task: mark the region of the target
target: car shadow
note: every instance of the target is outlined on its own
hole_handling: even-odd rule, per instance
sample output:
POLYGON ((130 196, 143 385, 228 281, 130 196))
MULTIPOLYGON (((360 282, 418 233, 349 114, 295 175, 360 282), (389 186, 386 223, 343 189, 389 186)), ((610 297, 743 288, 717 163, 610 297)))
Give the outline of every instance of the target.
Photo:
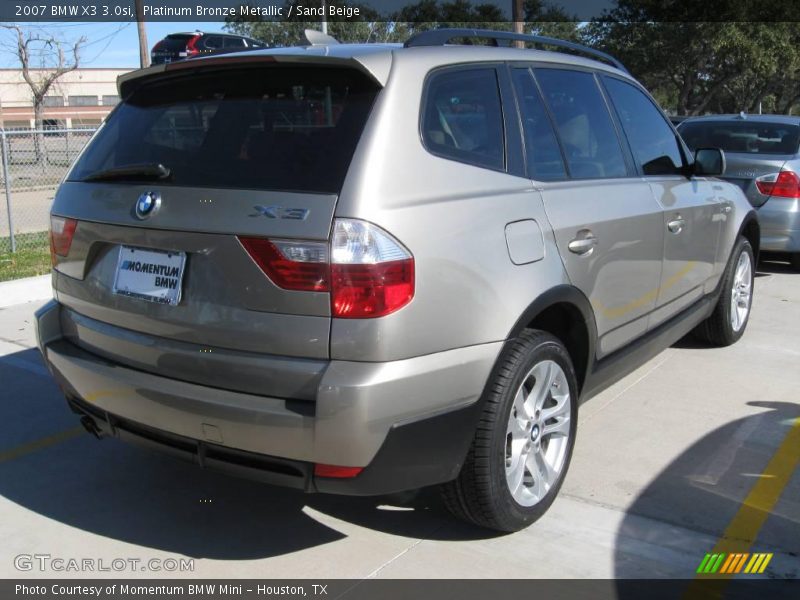
POLYGON ((779 256, 768 255, 760 257, 756 274, 756 277, 761 277, 768 276, 772 274, 795 274, 798 272, 789 264, 788 260, 784 260, 779 256))
MULTIPOLYGON (((779 444, 800 414, 800 405, 794 403, 751 401, 748 406, 764 409, 750 416, 735 420, 707 434, 677 457, 644 488, 629 507, 617 531, 615 546, 615 577, 620 579, 650 576, 659 572, 658 560, 664 556, 664 548, 690 562, 684 578, 691 579, 704 556, 724 534, 752 487, 759 479, 775 476, 765 470, 779 444), (710 542, 708 547, 697 547, 695 531, 705 534, 710 542), (655 527, 653 521, 665 526, 655 527)), ((800 556, 800 506, 794 499, 800 495, 800 478, 795 476, 787 485, 775 507, 767 514, 756 540, 741 539, 741 552, 771 552, 777 547, 790 556, 800 556)), ((800 562, 788 567, 786 561, 774 560, 766 572, 769 578, 796 578, 800 576, 800 562)))
POLYGON ((115 439, 99 441, 77 430, 78 418, 69 411, 59 390, 45 372, 35 349, 0 357, 0 381, 9 382, 0 399, 0 496, 47 518, 90 533, 149 548, 193 557, 226 560, 255 559, 283 555, 343 539, 358 526, 403 537, 449 540, 472 540, 495 536, 492 532, 456 522, 448 515, 434 490, 379 498, 357 498, 311 494, 275 487, 207 470, 157 452, 122 443, 115 439), (40 442, 65 431, 74 432, 66 439, 43 447, 40 442), (9 450, 29 448, 33 442, 40 446, 9 457, 9 450))

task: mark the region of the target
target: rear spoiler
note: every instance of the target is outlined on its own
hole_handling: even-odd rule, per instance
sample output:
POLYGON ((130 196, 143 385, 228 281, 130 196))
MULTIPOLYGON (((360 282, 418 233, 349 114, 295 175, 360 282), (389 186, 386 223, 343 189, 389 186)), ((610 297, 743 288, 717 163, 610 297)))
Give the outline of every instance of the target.
POLYGON ((125 73, 117 78, 117 86, 120 98, 125 99, 143 84, 157 78, 168 77, 172 72, 191 71, 199 71, 210 68, 222 68, 248 65, 276 63, 289 64, 314 64, 322 66, 340 66, 354 68, 364 73, 383 87, 387 81, 391 63, 391 53, 372 53, 357 57, 343 57, 320 54, 280 53, 251 53, 246 53, 189 59, 178 62, 158 65, 125 73))

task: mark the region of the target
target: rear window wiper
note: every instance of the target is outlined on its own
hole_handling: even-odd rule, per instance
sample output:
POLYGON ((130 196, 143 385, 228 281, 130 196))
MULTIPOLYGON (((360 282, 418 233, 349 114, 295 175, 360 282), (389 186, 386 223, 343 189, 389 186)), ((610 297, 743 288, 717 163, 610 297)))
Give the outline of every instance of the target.
POLYGON ((159 163, 146 163, 142 164, 126 165, 102 170, 90 174, 85 177, 83 181, 96 181, 120 179, 153 180, 167 179, 171 173, 170 169, 159 163))

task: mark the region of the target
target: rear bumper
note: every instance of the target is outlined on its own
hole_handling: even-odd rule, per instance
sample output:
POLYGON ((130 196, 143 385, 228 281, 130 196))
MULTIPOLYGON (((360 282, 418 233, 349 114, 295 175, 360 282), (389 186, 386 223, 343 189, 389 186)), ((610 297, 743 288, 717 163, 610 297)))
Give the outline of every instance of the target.
POLYGON ((758 210, 759 223, 761 228, 761 250, 768 252, 800 252, 800 199, 772 198, 758 210))
POLYGON ((220 467, 224 464, 243 475, 253 468, 272 482, 305 489, 350 494, 379 494, 431 485, 452 479, 458 472, 477 423, 480 396, 500 348, 500 343, 475 346, 389 363, 330 362, 323 373, 314 400, 290 400, 219 389, 171 379, 116 364, 76 346, 61 334, 60 305, 53 301, 36 313, 40 348, 52 373, 77 410, 92 417, 107 433, 171 450, 207 467, 220 467), (313 463, 360 467, 366 469, 353 480, 312 479, 313 463))

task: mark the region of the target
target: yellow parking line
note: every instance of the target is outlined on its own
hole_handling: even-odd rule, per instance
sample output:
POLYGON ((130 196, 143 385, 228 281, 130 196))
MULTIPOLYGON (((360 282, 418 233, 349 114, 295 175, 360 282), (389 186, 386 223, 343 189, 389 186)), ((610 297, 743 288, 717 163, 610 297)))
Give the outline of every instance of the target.
POLYGON ((19 458, 23 456, 66 441, 85 433, 85 429, 81 426, 79 426, 21 445, 6 451, 0 452, 0 464, 9 461, 19 458))
POLYGON ((737 513, 729 524, 712 552, 744 551, 750 547, 793 474, 800 460, 800 418, 797 417, 759 478, 748 494, 737 513))
MULTIPOLYGON (((791 426, 759 478, 753 486, 711 553, 727 553, 748 551, 756 538, 761 528, 771 512, 800 462, 800 417, 790 421, 791 426)), ((736 574, 729 570, 716 577, 726 578, 736 574)), ((751 563, 749 572, 756 572, 761 565, 751 563)))
MULTIPOLYGON (((711 552, 711 554, 742 552, 749 550, 763 525, 793 474, 800 461, 800 417, 789 421, 791 427, 768 463, 761 475, 744 500, 740 508, 711 552)), ((711 592, 721 597, 723 591, 722 586, 727 585, 726 581, 742 570, 740 565, 736 565, 737 569, 728 569, 711 576, 699 573, 685 591, 683 598, 687 600, 705 600, 711 592)), ((763 573, 772 557, 772 554, 754 554, 744 573, 763 573)))

